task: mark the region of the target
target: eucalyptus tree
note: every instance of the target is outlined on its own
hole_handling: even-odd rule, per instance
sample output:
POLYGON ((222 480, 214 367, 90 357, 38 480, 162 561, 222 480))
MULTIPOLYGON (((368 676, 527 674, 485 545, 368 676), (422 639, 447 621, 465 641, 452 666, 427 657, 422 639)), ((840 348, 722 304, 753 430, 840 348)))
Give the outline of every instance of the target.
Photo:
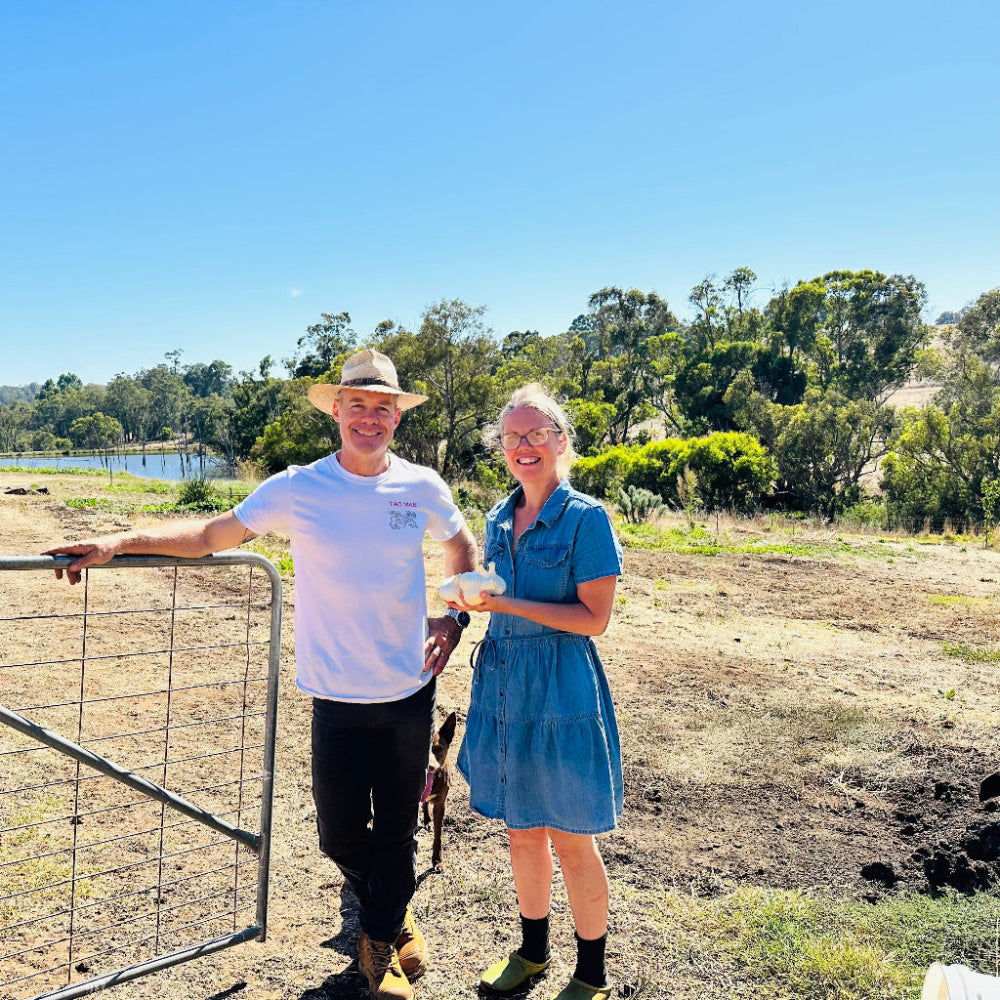
POLYGON ((230 395, 234 381, 232 366, 219 358, 207 364, 203 363, 196 363, 184 366, 182 373, 182 379, 193 396, 202 398, 215 395, 224 397, 230 395))
POLYGON ((811 383, 823 389, 835 388, 849 399, 863 399, 882 404, 893 391, 907 382, 917 362, 919 353, 929 340, 929 329, 920 316, 927 297, 923 284, 912 276, 892 275, 866 270, 857 272, 832 271, 783 292, 772 301, 768 310, 772 328, 784 339, 791 354, 803 353, 811 383))
POLYGON ((938 375, 943 385, 928 407, 904 411, 884 466, 883 488, 893 511, 906 525, 913 526, 929 520, 939 528, 947 518, 954 522, 983 520, 985 513, 984 500, 989 484, 1000 478, 1000 288, 982 294, 943 335, 938 375))
POLYGON ((204 471, 207 448, 215 448, 225 461, 228 471, 235 471, 236 458, 232 428, 232 416, 234 405, 231 395, 211 394, 192 397, 189 406, 189 426, 194 436, 200 468, 204 471))
POLYGON ((150 424, 150 414, 153 397, 152 392, 143 385, 139 378, 119 373, 107 384, 105 408, 108 414, 116 418, 121 424, 125 442, 140 443, 145 451, 150 424))
POLYGON ((15 452, 19 450, 22 438, 22 433, 26 423, 29 412, 28 406, 23 401, 16 401, 11 405, 0 404, 0 451, 7 452, 15 452))
POLYGON ((720 291, 711 277, 706 277, 689 292, 688 301, 696 309, 696 315, 688 330, 689 338, 697 350, 712 350, 724 336, 725 327, 724 302, 720 291))
POLYGON ((291 378, 311 377, 316 378, 328 372, 338 357, 351 352, 357 344, 358 336, 352 328, 350 315, 347 311, 336 314, 322 313, 319 322, 310 325, 297 341, 297 350, 294 356, 283 361, 291 378))
MULTIPOLYGON (((308 389, 318 380, 302 378, 278 382, 278 415, 266 424, 250 451, 250 458, 258 462, 269 472, 279 471, 292 464, 301 465, 308 464, 335 451, 339 444, 339 429, 332 416, 321 412, 308 401, 308 389)), ((333 377, 329 371, 326 377, 333 377)))
POLYGON ((187 443, 188 407, 191 395, 176 364, 172 366, 161 364, 139 372, 136 379, 150 394, 150 406, 147 417, 147 425, 144 437, 149 440, 161 441, 170 438, 176 438, 180 454, 186 453, 187 443))
POLYGON ((802 402, 791 406, 770 403, 758 394, 755 406, 743 412, 745 423, 772 455, 779 473, 778 493, 788 506, 832 516, 862 497, 861 478, 886 451, 886 442, 893 427, 893 411, 879 406, 871 400, 851 400, 835 389, 823 391, 814 387, 807 391, 802 402))
POLYGON ((742 266, 736 268, 723 279, 722 285, 723 289, 731 293, 735 298, 735 309, 738 316, 742 319, 750 306, 750 297, 753 291, 753 286, 758 276, 750 267, 742 266))
POLYGON ((757 275, 750 267, 739 266, 717 283, 714 276, 707 276, 692 289, 688 297, 689 303, 695 307, 696 315, 687 331, 688 339, 695 351, 711 350, 725 342, 760 340, 766 326, 763 315, 751 304, 757 275))
POLYGON ((102 454, 106 460, 109 455, 120 447, 122 439, 122 427, 118 420, 101 412, 96 412, 89 415, 79 417, 74 420, 69 430, 70 439, 77 448, 83 449, 102 454))
POLYGON ((84 385, 78 376, 72 373, 63 373, 55 381, 48 379, 40 388, 31 406, 31 415, 28 421, 28 427, 33 430, 50 433, 59 438, 69 438, 70 425, 79 417, 86 416, 104 408, 106 393, 102 386, 92 384, 84 385))
POLYGON ((586 366, 586 378, 581 380, 582 397, 589 400, 609 404, 615 408, 608 427, 608 441, 612 444, 624 443, 637 424, 655 415, 656 411, 649 400, 650 357, 648 343, 650 339, 677 330, 680 324, 667 303, 657 293, 609 286, 592 294, 589 299, 592 333, 588 336, 595 349, 586 349, 579 358, 581 371, 586 366))
POLYGON ((235 459, 248 459, 256 442, 263 434, 267 425, 277 419, 281 411, 283 381, 269 375, 274 363, 269 354, 260 361, 257 373, 241 371, 232 388, 233 409, 230 414, 230 424, 227 433, 235 459))
POLYGON ((498 391, 494 376, 504 356, 494 337, 482 320, 486 309, 455 299, 443 300, 426 308, 418 332, 382 325, 380 338, 374 345, 392 357, 402 384, 429 397, 428 402, 408 413, 396 431, 395 444, 401 455, 434 468, 449 481, 470 473, 483 453, 480 441, 480 429, 496 409, 498 391))

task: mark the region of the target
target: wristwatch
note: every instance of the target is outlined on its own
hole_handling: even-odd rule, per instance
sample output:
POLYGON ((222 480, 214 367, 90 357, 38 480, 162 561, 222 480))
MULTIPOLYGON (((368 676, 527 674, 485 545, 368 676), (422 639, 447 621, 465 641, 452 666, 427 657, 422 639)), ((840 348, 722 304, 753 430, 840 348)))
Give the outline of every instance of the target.
POLYGON ((448 608, 444 614, 453 619, 462 630, 468 627, 471 621, 471 616, 467 611, 448 608))

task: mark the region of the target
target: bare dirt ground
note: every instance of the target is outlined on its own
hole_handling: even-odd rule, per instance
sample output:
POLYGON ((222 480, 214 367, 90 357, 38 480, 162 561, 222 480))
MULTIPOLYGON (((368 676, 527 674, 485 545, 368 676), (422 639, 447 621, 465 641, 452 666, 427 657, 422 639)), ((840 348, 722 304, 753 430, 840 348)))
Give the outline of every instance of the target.
MULTIPOLYGON (((791 532, 765 521, 722 524, 731 542, 781 542, 770 551, 702 556, 629 549, 611 627, 599 640, 622 727, 627 806, 620 828, 600 839, 613 890, 608 962, 620 997, 730 996, 726 984, 700 980, 676 966, 648 902, 665 891, 711 897, 741 885, 823 889, 876 902, 886 893, 946 887, 968 892, 1000 883, 1000 826, 994 797, 980 798, 983 782, 1000 770, 996 663, 987 657, 1000 646, 1000 555, 979 546, 856 537, 838 552, 835 532, 819 527, 791 532), (949 645, 983 653, 981 661, 947 652, 949 645)), ((354 967, 356 930, 351 897, 316 846, 308 763, 309 701, 294 689, 293 582, 287 581, 268 941, 248 944, 115 989, 109 995, 217 1000, 233 997, 316 1000, 367 995, 354 967)), ((480 970, 516 944, 516 910, 502 827, 470 812, 465 785, 455 776, 446 819, 443 872, 430 870, 430 834, 421 837, 415 910, 433 949, 433 965, 416 994, 426 998, 474 997, 480 970)), ((70 510, 63 499, 100 492, 92 480, 46 476, 50 495, 4 496, 3 490, 26 481, 0 474, 0 555, 32 555, 58 541, 122 527, 130 520, 115 512, 70 510)), ((553 907, 554 968, 529 996, 550 998, 572 970, 572 926, 559 879, 553 907)), ((471 677, 466 639, 439 686, 439 713, 457 709, 461 733, 471 677)), ((6 606, 39 606, 39 588, 61 593, 34 573, 5 573, 0 580, 6 606)), ((430 549, 428 580, 439 580, 442 564, 430 549)))

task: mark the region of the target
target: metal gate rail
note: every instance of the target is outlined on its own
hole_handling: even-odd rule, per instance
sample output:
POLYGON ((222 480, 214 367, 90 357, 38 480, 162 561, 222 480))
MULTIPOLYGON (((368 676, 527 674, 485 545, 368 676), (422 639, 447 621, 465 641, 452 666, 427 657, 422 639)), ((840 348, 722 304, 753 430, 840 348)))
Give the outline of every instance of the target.
MULTIPOLYGON (((173 568, 172 595, 169 607, 89 610, 90 570, 84 572, 83 609, 0 617, 0 624, 81 619, 82 643, 80 655, 6 664, 4 650, 0 649, 0 682, 6 671, 21 667, 33 670, 36 681, 47 667, 80 664, 80 699, 31 706, 31 710, 79 709, 81 733, 75 742, 17 711, 0 704, 0 723, 41 745, 0 750, 0 758, 33 753, 47 746, 77 762, 75 778, 53 779, 49 772, 36 776, 34 785, 0 789, 0 797, 25 791, 44 796, 66 784, 74 788, 74 805, 70 815, 5 825, 0 811, 0 833, 28 839, 41 828, 66 820, 73 826, 72 846, 11 861, 0 853, 0 935, 56 916, 70 919, 69 936, 50 943, 67 943, 68 961, 7 981, 0 976, 0 990, 66 968, 67 985, 37 996, 35 1000, 71 1000, 253 939, 264 941, 266 934, 281 623, 281 578, 272 562, 255 553, 232 551, 194 559, 134 555, 117 557, 95 569, 173 568), (165 831, 186 825, 190 820, 236 844, 237 860, 233 865, 235 884, 226 892, 232 895, 233 931, 74 983, 73 972, 90 971, 90 962, 106 954, 161 940, 160 915, 166 911, 164 893, 214 870, 164 883, 164 860, 218 846, 225 839, 168 854, 164 848, 165 831), (242 679, 230 683, 243 686, 242 715, 170 725, 170 698, 208 687, 207 683, 173 687, 172 675, 175 653, 246 647, 246 670, 242 679), (74 954, 74 937, 97 932, 80 930, 73 925, 78 912, 154 892, 154 910, 98 929, 105 932, 155 916, 156 934, 80 958, 74 954), (165 787, 168 766, 241 754, 236 824, 190 800, 190 794, 214 792, 231 781, 193 787, 184 795, 165 787), (84 680, 87 663, 167 656, 169 664, 167 689, 84 698, 84 680), (170 611, 168 648, 87 654, 87 635, 90 622, 120 615, 152 616, 170 611), (166 720, 163 726, 82 739, 83 705, 166 696, 166 720), (246 598, 241 604, 184 605, 177 602, 178 571, 191 567, 245 566, 250 570, 246 598), (246 639, 235 642, 174 646, 177 614, 236 609, 246 610, 246 639), (90 818, 118 810, 128 811, 150 800, 162 804, 158 827, 119 835, 80 846, 75 829, 90 818), (77 872, 79 852, 159 832, 158 855, 148 860, 87 874, 77 872), (240 720, 242 726, 239 747, 170 760, 171 738, 178 730, 240 720), (163 759, 139 768, 126 768, 81 744, 138 737, 163 732, 163 759), (158 885, 92 902, 77 903, 77 885, 114 874, 128 879, 128 869, 156 862, 159 867, 158 885), (250 678, 251 648, 265 644, 250 640, 255 568, 264 572, 270 584, 267 677, 250 678), (82 765, 141 795, 142 799, 88 811, 81 808, 80 785, 91 780, 79 772, 82 765), (72 855, 71 877, 18 892, 5 891, 11 883, 4 873, 66 854, 72 855), (237 930, 240 849, 257 855, 255 923, 237 930), (69 883, 72 887, 70 905, 48 915, 24 917, 9 904, 23 905, 22 898, 37 893, 50 895, 69 883), (259 833, 240 828, 245 781, 260 781, 259 833), (248 712, 248 686, 255 681, 266 683, 264 712, 248 712), (247 745, 247 719, 263 715, 263 743, 247 745), (248 778, 243 772, 246 750, 261 750, 261 774, 248 778), (153 768, 163 770, 163 783, 158 783, 136 772, 153 768), (187 818, 176 825, 165 823, 166 808, 187 818), (12 925, 5 916, 12 911, 21 919, 12 925)), ((0 557, 0 571, 53 571, 74 561, 70 556, 0 557)), ((42 950, 30 947, 9 955, 0 954, 0 961, 42 950)), ((193 923, 193 927, 219 919, 216 914, 193 923)))

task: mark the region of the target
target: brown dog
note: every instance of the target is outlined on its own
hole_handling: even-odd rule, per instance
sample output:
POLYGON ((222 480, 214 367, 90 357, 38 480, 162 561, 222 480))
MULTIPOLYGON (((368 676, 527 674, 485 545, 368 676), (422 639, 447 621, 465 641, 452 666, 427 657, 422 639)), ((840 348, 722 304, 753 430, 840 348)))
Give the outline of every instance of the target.
POLYGON ((433 761, 428 767, 427 783, 422 797, 424 827, 431 825, 430 806, 433 806, 433 831, 432 864, 434 868, 439 868, 442 860, 442 829, 445 810, 445 803, 450 787, 450 776, 447 758, 456 728, 456 712, 451 712, 434 737, 431 750, 433 761))

